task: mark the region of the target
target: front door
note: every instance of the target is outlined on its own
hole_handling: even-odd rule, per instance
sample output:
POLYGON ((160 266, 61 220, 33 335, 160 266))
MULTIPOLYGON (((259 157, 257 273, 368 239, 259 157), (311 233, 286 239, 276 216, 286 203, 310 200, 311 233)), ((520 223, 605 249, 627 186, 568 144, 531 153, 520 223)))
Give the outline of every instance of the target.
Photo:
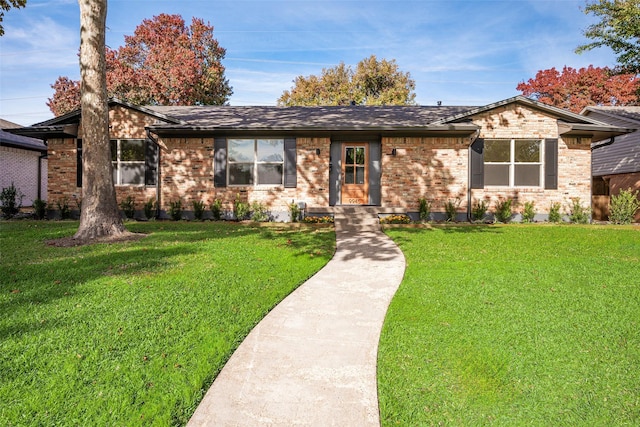
POLYGON ((342 179, 341 204, 346 205, 361 205, 368 204, 369 194, 369 173, 368 144, 364 143, 344 143, 342 149, 342 179))

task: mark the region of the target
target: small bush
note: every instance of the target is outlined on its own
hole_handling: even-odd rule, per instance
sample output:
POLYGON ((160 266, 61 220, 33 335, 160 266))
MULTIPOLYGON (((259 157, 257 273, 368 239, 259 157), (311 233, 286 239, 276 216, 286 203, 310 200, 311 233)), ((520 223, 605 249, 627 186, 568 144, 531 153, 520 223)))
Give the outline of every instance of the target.
POLYGON ((618 195, 611 196, 610 203, 610 209, 609 220, 615 224, 630 224, 633 220, 636 212, 640 207, 640 201, 638 198, 638 191, 632 193, 631 188, 625 190, 621 190, 618 195))
POLYGON ((419 201, 419 215, 420 221, 426 222, 430 220, 431 211, 432 205, 426 198, 420 198, 419 201))
POLYGON ((235 202, 234 200, 234 205, 233 209, 235 220, 240 221, 246 219, 250 213, 250 208, 249 204, 244 202, 240 200, 239 196, 237 196, 235 202))
POLYGON ((35 199, 33 202, 34 212, 35 218, 39 220, 45 219, 46 213, 46 208, 47 204, 44 200, 40 199, 35 199))
POLYGON ((169 214, 170 218, 174 221, 178 221, 182 219, 182 204, 181 200, 176 200, 178 201, 170 201, 170 205, 169 214))
POLYGON ((152 219, 155 215, 154 216, 154 212, 156 209, 156 203, 154 198, 147 200, 147 201, 144 205, 143 210, 144 208, 144 214, 147 219, 152 219))
POLYGON ((380 222, 382 224, 408 224, 412 221, 411 220, 407 215, 391 215, 380 218, 380 222))
POLYGON ((477 200, 473 202, 471 212, 473 221, 480 221, 484 220, 486 213, 488 209, 488 203, 484 200, 477 200))
POLYGON ((561 204, 558 202, 553 202, 550 207, 549 215, 548 217, 548 221, 552 223, 558 223, 562 221, 562 218, 560 212, 561 204))
POLYGON ((581 199, 577 197, 572 199, 572 203, 570 207, 569 218, 572 223, 583 224, 589 223, 590 219, 590 209, 586 207, 582 206, 581 199))
POLYGON ((306 216, 303 220, 304 223, 334 223, 334 218, 330 216, 324 216, 320 217, 312 216, 306 216))
POLYGON ((270 218, 269 217, 269 213, 265 205, 259 202, 255 201, 251 205, 251 213, 250 215, 252 220, 256 222, 268 222, 270 218))
POLYGON ((9 187, 3 188, 0 194, 0 202, 2 205, 0 208, 2 213, 5 218, 11 218, 19 212, 22 205, 22 200, 24 196, 19 189, 16 188, 12 182, 9 187))
POLYGON ((532 223, 534 220, 536 213, 535 208, 535 204, 534 200, 529 202, 525 202, 524 207, 524 209, 522 213, 522 222, 527 223, 532 223))
POLYGON ((71 217, 71 209, 70 209, 68 200, 66 197, 56 201, 56 205, 58 210, 60 214, 60 218, 64 220, 66 219, 70 219, 71 217))
POLYGON ((509 223, 513 216, 512 206, 514 201, 508 197, 507 199, 498 201, 496 205, 496 209, 494 214, 496 221, 503 223, 509 223))
POLYGON ((445 203, 445 207, 446 221, 449 222, 455 222, 456 220, 457 210, 460 204, 460 199, 455 199, 457 200, 449 200, 445 203))
POLYGON ((201 221, 203 218, 204 213, 205 209, 205 204, 203 201, 199 201, 193 200, 195 201, 192 201, 193 210, 195 219, 201 221))
POLYGON ((135 214, 135 208, 134 201, 133 197, 129 195, 126 199, 122 200, 120 204, 120 207, 123 212, 128 219, 133 219, 135 214))
POLYGON ((292 222, 298 222, 300 218, 301 210, 298 205, 293 200, 289 206, 291 221, 292 222))
POLYGON ((221 220, 222 216, 222 204, 221 200, 217 199, 216 198, 212 204, 211 203, 210 209, 212 213, 213 221, 217 221, 221 220))

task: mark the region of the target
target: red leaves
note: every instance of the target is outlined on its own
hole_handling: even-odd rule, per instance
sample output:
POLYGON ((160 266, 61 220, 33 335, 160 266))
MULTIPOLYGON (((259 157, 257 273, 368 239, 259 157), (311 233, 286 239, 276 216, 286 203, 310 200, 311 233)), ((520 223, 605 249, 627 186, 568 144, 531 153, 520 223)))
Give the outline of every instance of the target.
POLYGON ((530 96, 541 102, 569 110, 578 113, 588 105, 638 105, 638 91, 640 87, 640 80, 633 74, 614 74, 610 68, 595 67, 591 65, 586 68, 576 69, 565 66, 561 73, 554 68, 538 71, 534 79, 529 79, 527 83, 522 82, 516 87, 526 96, 530 96))
MULTIPOLYGON (((226 52, 213 37, 213 26, 204 23, 201 19, 193 18, 191 27, 187 27, 183 18, 179 15, 162 14, 145 20, 135 29, 133 36, 125 36, 125 45, 115 50, 106 47, 107 87, 109 96, 136 104, 168 105, 225 104, 233 92, 224 74, 225 67, 220 63, 226 52)), ((80 104, 80 83, 61 76, 52 87, 55 91, 54 95, 47 104, 54 114, 60 115, 78 108, 80 104)))

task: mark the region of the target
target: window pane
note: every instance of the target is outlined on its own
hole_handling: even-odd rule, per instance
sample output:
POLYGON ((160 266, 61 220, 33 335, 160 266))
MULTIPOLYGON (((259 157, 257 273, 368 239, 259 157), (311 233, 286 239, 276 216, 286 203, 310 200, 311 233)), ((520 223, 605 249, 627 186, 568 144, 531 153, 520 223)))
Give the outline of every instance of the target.
POLYGON ((117 161, 117 140, 112 140, 110 141, 111 155, 111 159, 113 162, 117 161))
POLYGON ((523 165, 515 164, 515 176, 514 178, 516 186, 540 186, 540 165, 523 165))
POLYGON ((239 163, 237 164, 229 164, 229 185, 253 185, 253 164, 243 163, 239 163))
POLYGON ((237 139, 228 141, 229 157, 230 162, 254 162, 254 140, 249 140, 237 139))
POLYGON ((345 164, 354 164, 355 159, 354 158, 354 149, 355 148, 351 147, 346 148, 345 164))
POLYGON ((510 162, 510 140, 485 140, 484 147, 484 162, 510 162))
POLYGON ((258 154, 257 158, 258 162, 283 162, 284 144, 284 140, 258 140, 258 154))
POLYGON ((258 164, 257 168, 258 172, 258 185, 281 185, 283 181, 283 164, 258 164))
POLYGON ((356 164, 361 165, 363 165, 365 161, 365 154, 364 156, 365 151, 364 147, 357 147, 356 150, 356 164))
POLYGON ((355 180, 354 175, 354 167, 352 166, 349 166, 345 167, 345 184, 354 184, 355 180))
POLYGON ((509 186, 509 165, 503 165, 485 164, 484 169, 484 185, 490 185, 509 186))
POLYGON ((540 140, 515 140, 515 162, 540 162, 540 140))
POLYGON ((145 161, 145 149, 143 140, 120 140, 120 161, 145 161))
POLYGON ((359 184, 364 184, 365 168, 363 167, 356 167, 356 183, 359 184))
POLYGON ((136 163, 124 163, 120 162, 120 176, 121 180, 120 184, 144 184, 144 164, 136 163))

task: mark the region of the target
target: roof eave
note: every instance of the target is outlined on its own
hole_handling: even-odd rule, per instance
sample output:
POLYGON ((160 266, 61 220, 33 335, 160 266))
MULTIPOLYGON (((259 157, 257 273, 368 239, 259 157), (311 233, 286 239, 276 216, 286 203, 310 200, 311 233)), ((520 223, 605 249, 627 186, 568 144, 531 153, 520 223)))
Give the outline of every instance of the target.
POLYGON ((634 132, 638 129, 627 128, 612 126, 578 123, 573 123, 558 121, 558 130, 560 136, 577 137, 587 137, 592 139, 592 143, 598 142, 610 138, 634 132))

